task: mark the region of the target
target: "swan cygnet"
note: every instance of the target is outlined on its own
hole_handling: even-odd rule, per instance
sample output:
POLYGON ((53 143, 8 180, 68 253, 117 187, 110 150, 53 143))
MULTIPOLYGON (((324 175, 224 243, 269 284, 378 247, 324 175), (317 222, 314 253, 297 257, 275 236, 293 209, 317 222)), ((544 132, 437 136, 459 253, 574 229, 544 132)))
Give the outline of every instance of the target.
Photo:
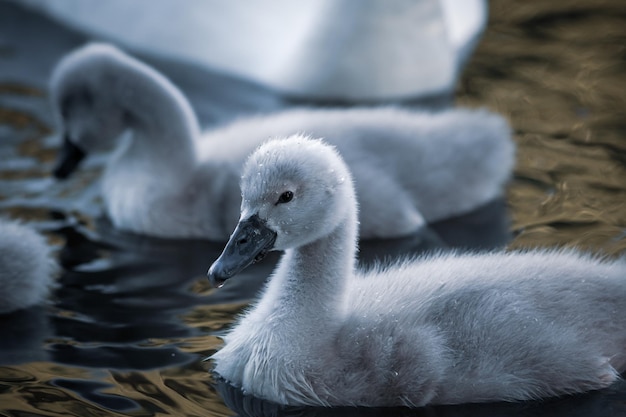
POLYGON ((244 314, 226 336, 224 347, 212 356, 216 373, 248 394, 281 404, 329 406, 420 406, 428 404, 524 400, 604 388, 618 379, 626 359, 626 260, 603 261, 571 251, 547 250, 477 254, 434 254, 363 272, 354 270, 357 235, 357 205, 351 174, 337 151, 320 141, 297 136, 269 141, 251 155, 244 167, 241 185, 243 196, 240 221, 221 255, 208 270, 209 280, 217 287, 271 250, 285 250, 259 301, 244 314))
POLYGON ((0 314, 6 314, 32 306, 41 302, 46 298, 52 285, 52 276, 55 268, 55 264, 51 257, 49 248, 44 238, 29 227, 12 220, 0 218, 0 314))
POLYGON ((187 99, 172 83, 154 69, 110 45, 91 44, 71 53, 58 64, 51 78, 50 87, 53 105, 64 134, 64 147, 54 176, 61 178, 68 177, 87 153, 115 147, 114 155, 108 161, 103 180, 103 197, 106 211, 116 227, 137 233, 163 237, 196 238, 226 241, 236 222, 241 195, 236 187, 245 158, 267 139, 302 132, 324 139, 337 147, 353 173, 361 213, 360 236, 364 238, 402 237, 416 232, 426 223, 466 213, 500 196, 512 170, 515 150, 508 124, 502 117, 484 110, 456 109, 433 113, 388 107, 343 109, 298 109, 240 120, 201 135, 197 120, 187 99))

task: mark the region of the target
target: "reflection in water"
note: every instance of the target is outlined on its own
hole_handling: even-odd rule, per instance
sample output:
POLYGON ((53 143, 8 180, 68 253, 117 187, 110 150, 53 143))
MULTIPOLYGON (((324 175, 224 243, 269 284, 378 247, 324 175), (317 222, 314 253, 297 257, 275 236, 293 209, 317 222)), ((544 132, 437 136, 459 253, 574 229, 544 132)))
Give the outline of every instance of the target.
POLYGON ((5 364, 17 364, 32 361, 44 361, 49 359, 49 355, 42 348, 46 340, 53 336, 47 311, 44 307, 38 306, 18 311, 5 315, 0 315, 0 329, 2 329, 2 337, 0 337, 0 365, 5 364))
POLYGON ((626 382, 620 381, 612 387, 601 392, 594 392, 573 397, 565 397, 533 402, 515 403, 469 404, 447 406, 429 406, 417 409, 412 409, 404 407, 381 408, 348 407, 326 408, 304 407, 291 407, 279 405, 243 394, 240 390, 228 385, 224 380, 216 380, 215 385, 220 395, 228 406, 241 417, 373 417, 401 416, 422 417, 468 417, 472 416, 505 417, 534 417, 538 416, 565 417, 611 416, 626 415, 626 405, 623 400, 623 393, 626 388, 626 382))
MULTIPOLYGON (((5 214, 26 220, 48 236, 65 270, 58 278, 59 285, 50 304, 0 317, 0 402, 3 415, 114 415, 148 416, 153 415, 234 415, 224 403, 241 416, 254 415, 389 415, 389 410, 340 409, 336 410, 288 409, 247 397, 217 380, 214 386, 209 363, 201 360, 220 347, 220 335, 257 291, 278 260, 278 254, 271 255, 216 292, 205 280, 205 271, 222 250, 222 243, 149 239, 115 231, 100 216, 98 177, 105 156, 90 159, 80 175, 61 185, 47 177, 55 158, 59 139, 50 135, 52 123, 47 101, 41 82, 60 54, 82 42, 82 37, 6 2, 0 5, 0 40, 0 71, 0 76, 26 56, 18 71, 0 81, 0 209, 5 214), (12 83, 23 70, 30 78, 23 85, 12 83), (29 58, 41 65, 25 65, 29 58)), ((491 3, 491 23, 463 78, 457 99, 460 105, 487 106, 510 117, 519 148, 516 173, 505 203, 511 211, 514 238, 511 246, 577 246, 612 255, 626 252, 626 141, 626 107, 622 96, 626 86, 622 31, 626 20, 620 0, 543 2, 523 3, 506 0, 491 3)), ((484 248, 501 247, 510 236, 504 202, 497 201, 472 214, 437 224, 419 235, 397 240, 363 242, 360 253, 362 265, 406 254, 454 246, 484 248)), ((583 416, 626 415, 626 383, 620 382, 609 389, 584 395, 520 404, 492 404, 393 410, 394 415, 421 416, 583 416)), ((205 125, 258 109, 269 110, 286 105, 283 99, 248 84, 237 91, 235 81, 200 73, 173 63, 160 63, 177 79, 195 87, 191 95, 205 125), (214 91, 200 90, 205 78, 214 91)))
POLYGON ((459 92, 458 103, 464 105, 485 105, 509 117, 515 130, 518 147, 518 161, 515 178, 509 193, 516 238, 512 246, 574 246, 614 254, 626 251, 626 216, 623 203, 626 199, 626 124, 626 107, 624 101, 626 61, 623 52, 623 29, 626 18, 622 2, 618 0, 600 1, 569 1, 520 4, 510 1, 490 2, 492 18, 487 33, 466 72, 459 92))

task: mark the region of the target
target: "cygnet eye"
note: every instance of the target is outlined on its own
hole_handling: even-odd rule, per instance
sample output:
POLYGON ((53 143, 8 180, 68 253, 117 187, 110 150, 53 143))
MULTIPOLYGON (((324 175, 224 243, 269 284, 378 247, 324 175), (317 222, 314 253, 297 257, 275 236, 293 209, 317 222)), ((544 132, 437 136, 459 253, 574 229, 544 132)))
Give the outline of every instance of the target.
POLYGON ((291 191, 284 191, 280 196, 276 204, 282 204, 290 202, 293 198, 293 192, 291 191))

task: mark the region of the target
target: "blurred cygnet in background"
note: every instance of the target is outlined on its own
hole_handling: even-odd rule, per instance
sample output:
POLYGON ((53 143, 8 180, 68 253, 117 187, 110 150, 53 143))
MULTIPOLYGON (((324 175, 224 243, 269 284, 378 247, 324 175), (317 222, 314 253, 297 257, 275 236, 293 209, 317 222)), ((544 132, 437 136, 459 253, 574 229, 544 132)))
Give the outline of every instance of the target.
POLYGON ((0 314, 5 314, 30 307, 40 303, 48 296, 52 281, 52 277, 55 267, 55 263, 50 256, 50 249, 43 237, 30 228, 16 221, 0 218, 0 314))
POLYGON ((321 137, 338 148, 353 172, 358 192, 361 220, 360 236, 364 238, 386 238, 412 235, 428 223, 466 213, 500 196, 513 168, 515 148, 507 121, 500 116, 485 110, 453 109, 435 113, 391 107, 366 107, 323 109, 305 108, 238 120, 230 125, 201 134, 195 115, 185 96, 165 77, 151 67, 110 45, 96 43, 73 51, 61 60, 53 72, 50 83, 52 103, 64 141, 59 163, 53 174, 58 178, 68 178, 87 154, 116 147, 103 175, 103 198, 107 213, 117 228, 151 236, 225 240, 236 223, 241 200, 238 184, 243 161, 260 144, 272 137, 300 132, 321 137))

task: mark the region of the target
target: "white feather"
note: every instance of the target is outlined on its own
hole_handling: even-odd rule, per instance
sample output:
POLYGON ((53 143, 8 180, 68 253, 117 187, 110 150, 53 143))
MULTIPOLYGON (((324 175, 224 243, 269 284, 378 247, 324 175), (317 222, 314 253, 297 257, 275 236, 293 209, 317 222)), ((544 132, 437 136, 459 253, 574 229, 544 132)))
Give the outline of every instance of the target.
POLYGON ((0 314, 4 314, 30 307, 40 303, 47 297, 52 283, 52 275, 55 269, 55 264, 51 257, 50 250, 43 237, 30 228, 14 220, 0 218, 0 314))

